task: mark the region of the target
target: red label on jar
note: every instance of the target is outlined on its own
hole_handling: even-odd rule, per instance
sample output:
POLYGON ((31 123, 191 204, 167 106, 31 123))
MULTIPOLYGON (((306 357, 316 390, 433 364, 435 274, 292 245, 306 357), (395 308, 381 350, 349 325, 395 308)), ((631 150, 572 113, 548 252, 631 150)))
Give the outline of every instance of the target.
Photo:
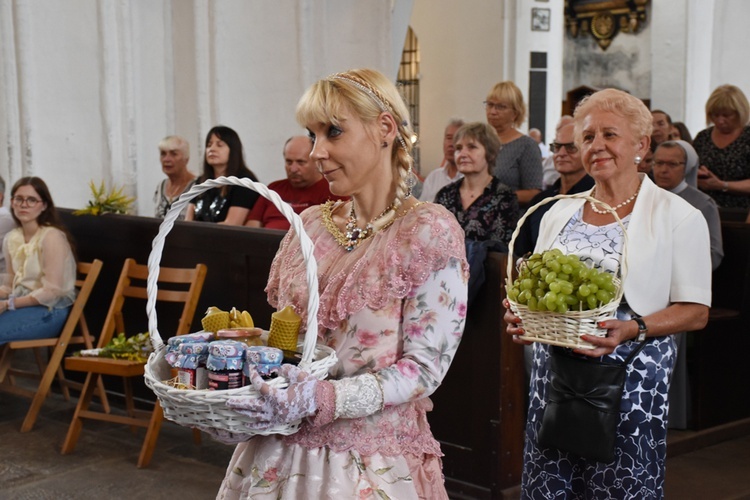
POLYGON ((208 376, 208 390, 222 390, 233 389, 242 387, 242 372, 238 370, 236 371, 209 371, 208 376))

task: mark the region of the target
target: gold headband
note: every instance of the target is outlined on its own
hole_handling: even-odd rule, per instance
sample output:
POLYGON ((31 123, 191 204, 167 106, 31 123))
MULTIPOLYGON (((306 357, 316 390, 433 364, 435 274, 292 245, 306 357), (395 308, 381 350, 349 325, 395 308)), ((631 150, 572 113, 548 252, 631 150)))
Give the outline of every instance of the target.
MULTIPOLYGON (((387 112, 393 115, 394 113, 392 106, 376 89, 366 82, 358 78, 345 73, 337 73, 328 77, 327 80, 341 80, 355 87, 366 94, 377 104, 379 109, 383 112, 387 112)), ((397 132, 397 139, 404 150, 408 152, 405 141, 400 132, 397 132)), ((404 120, 401 125, 406 126, 407 122, 404 120)))

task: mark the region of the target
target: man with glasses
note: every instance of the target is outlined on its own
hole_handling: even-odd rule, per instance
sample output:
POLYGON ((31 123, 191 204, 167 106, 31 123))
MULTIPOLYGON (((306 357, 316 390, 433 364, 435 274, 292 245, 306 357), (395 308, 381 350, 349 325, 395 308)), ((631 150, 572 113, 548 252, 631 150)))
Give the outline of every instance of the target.
MULTIPOLYGON (((652 168, 653 181, 660 187, 681 197, 701 212, 706 220, 709 229, 712 269, 715 270, 719 265, 723 257, 723 246, 719 211, 714 199, 707 194, 697 189, 697 175, 699 164, 699 158, 694 148, 687 141, 678 140, 661 142, 653 155, 652 168)), ((677 359, 674 367, 669 390, 669 429, 687 429, 690 414, 686 350, 683 348, 684 334, 674 335, 677 346, 677 359)))
POLYGON ((654 181, 658 186, 680 196, 703 213, 709 228, 711 251, 712 269, 717 269, 723 257, 723 248, 720 218, 718 208, 713 198, 697 189, 697 175, 699 159, 695 149, 684 140, 662 142, 654 154, 652 169, 654 181))
MULTIPOLYGON (((574 125, 571 121, 558 128, 554 142, 550 146, 555 170, 560 176, 551 186, 534 197, 530 203, 531 207, 546 198, 560 194, 571 194, 583 192, 593 188, 594 182, 584 169, 581 159, 581 153, 574 141, 574 125)), ((529 252, 533 252, 539 232, 539 226, 543 215, 555 202, 550 202, 531 213, 522 227, 514 244, 514 254, 519 257, 529 252)))
MULTIPOLYGON (((5 180, 0 176, 0 249, 2 246, 2 242, 6 234, 11 230, 17 226, 13 219, 9 209, 4 206, 4 198, 6 187, 5 180)), ((6 272, 6 265, 3 253, 0 250, 0 276, 6 272)))
MULTIPOLYGON (((553 186, 555 182, 559 179, 560 175, 556 170, 554 166, 554 161, 551 149, 550 154, 543 158, 542 166, 543 172, 543 189, 545 190, 553 186)), ((573 123, 573 117, 570 115, 563 115, 558 121, 556 125, 556 133, 565 125, 573 123)))

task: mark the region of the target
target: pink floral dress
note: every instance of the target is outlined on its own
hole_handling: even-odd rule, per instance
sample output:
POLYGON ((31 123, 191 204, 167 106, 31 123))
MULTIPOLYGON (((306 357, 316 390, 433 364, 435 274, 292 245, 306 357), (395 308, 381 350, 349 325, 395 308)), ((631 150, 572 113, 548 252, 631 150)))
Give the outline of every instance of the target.
MULTIPOLYGON (((315 246, 320 288, 319 341, 335 349, 340 362, 331 370, 330 378, 337 379, 368 373, 377 373, 384 393, 384 410, 363 418, 339 419, 319 427, 305 422, 293 436, 257 436, 237 446, 217 498, 297 499, 302 498, 368 498, 385 499, 447 498, 442 478, 439 443, 432 436, 425 413, 433 406, 428 396, 436 390, 446 373, 458 347, 465 323, 468 273, 463 232, 453 216, 441 206, 425 202, 350 252, 338 244, 321 221, 321 207, 313 207, 302 214, 305 227, 315 246)), ((296 236, 290 232, 282 243, 271 269, 267 290, 270 304, 279 309, 290 304, 303 316, 306 302, 305 268, 296 236)))

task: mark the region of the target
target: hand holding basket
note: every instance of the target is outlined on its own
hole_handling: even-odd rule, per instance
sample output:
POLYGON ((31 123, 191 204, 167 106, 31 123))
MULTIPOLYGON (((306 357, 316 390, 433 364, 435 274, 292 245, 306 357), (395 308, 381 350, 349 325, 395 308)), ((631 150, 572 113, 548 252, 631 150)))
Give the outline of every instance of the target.
MULTIPOLYGON (((172 228, 176 219, 192 198, 210 189, 228 185, 251 189, 272 202, 287 219, 300 240, 301 251, 305 263, 308 289, 307 318, 304 340, 297 346, 302 348, 302 357, 299 367, 317 379, 324 379, 337 360, 335 352, 327 346, 316 345, 318 325, 317 318, 319 299, 317 273, 317 264, 313 255, 313 243, 305 232, 300 217, 275 193, 262 184, 246 178, 238 178, 233 176, 207 180, 193 187, 175 202, 165 217, 155 238, 148 262, 149 274, 147 282, 147 312, 149 320, 149 333, 154 349, 146 365, 144 377, 147 385, 155 392, 161 404, 166 418, 184 426, 216 430, 220 433, 231 436, 262 434, 291 434, 297 431, 300 421, 284 422, 273 425, 259 425, 258 418, 247 412, 238 412, 226 405, 230 399, 244 398, 245 400, 262 397, 257 388, 251 385, 236 389, 216 391, 179 389, 164 382, 170 378, 170 367, 165 359, 165 345, 159 334, 155 307, 159 266, 166 236, 172 228)), ((272 388, 286 388, 289 382, 282 376, 265 382, 272 388)))
POLYGON ((623 232, 623 252, 620 268, 620 277, 613 278, 612 283, 615 289, 612 300, 586 310, 581 307, 566 312, 534 310, 511 295, 507 296, 511 311, 521 319, 525 334, 518 338, 526 340, 579 349, 592 349, 596 347, 580 338, 584 335, 606 337, 607 331, 598 327, 600 321, 613 318, 623 295, 622 281, 626 273, 627 232, 615 210, 607 204, 585 194, 559 195, 548 198, 529 208, 519 221, 510 241, 507 268, 506 289, 510 290, 513 281, 512 277, 513 251, 515 240, 529 215, 545 204, 561 199, 583 199, 600 205, 613 215, 623 232))

